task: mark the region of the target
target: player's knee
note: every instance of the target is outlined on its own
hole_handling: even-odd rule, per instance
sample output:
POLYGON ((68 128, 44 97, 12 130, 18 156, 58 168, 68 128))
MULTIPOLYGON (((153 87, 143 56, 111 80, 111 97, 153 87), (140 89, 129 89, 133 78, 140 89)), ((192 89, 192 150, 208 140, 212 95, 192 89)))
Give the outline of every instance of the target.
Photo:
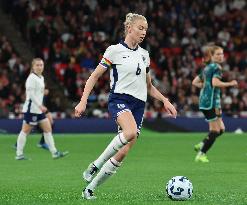
POLYGON ((49 127, 44 127, 43 130, 44 133, 48 133, 52 132, 51 128, 49 127))
POLYGON ((124 132, 124 137, 125 135, 126 140, 130 142, 131 141, 137 137, 137 129, 133 129, 135 130, 128 130, 124 132))
POLYGON ((224 132, 226 130, 221 129, 218 133, 216 137, 217 137, 221 136, 224 132))
POLYGON ((216 130, 211 130, 213 131, 210 131, 209 135, 209 139, 215 140, 220 134, 220 132, 216 130))
POLYGON ((221 129, 219 133, 218 137, 224 133, 225 131, 225 129, 221 129))
POLYGON ((23 132, 26 136, 29 135, 30 131, 24 130, 22 128, 21 132, 23 132))
POLYGON ((49 124, 47 120, 44 124, 43 122, 43 125, 41 127, 44 133, 45 131, 47 133, 48 132, 52 132, 52 128, 50 124, 50 122, 49 124))
POLYGON ((30 126, 25 126, 22 128, 22 132, 24 132, 27 136, 31 131, 32 127, 30 126))
POLYGON ((46 129, 48 130, 44 130, 44 133, 52 133, 50 129, 46 129))

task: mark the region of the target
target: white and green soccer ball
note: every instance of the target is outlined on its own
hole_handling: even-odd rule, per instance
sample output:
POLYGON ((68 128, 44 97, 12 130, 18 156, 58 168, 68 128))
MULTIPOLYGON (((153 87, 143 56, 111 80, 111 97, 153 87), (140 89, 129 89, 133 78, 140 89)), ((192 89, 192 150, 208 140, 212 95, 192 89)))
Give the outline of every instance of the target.
POLYGON ((193 186, 189 179, 187 177, 181 176, 174 176, 176 177, 172 177, 168 182, 166 186, 166 192, 169 198, 173 200, 178 200, 182 201, 191 199, 193 192, 193 186))

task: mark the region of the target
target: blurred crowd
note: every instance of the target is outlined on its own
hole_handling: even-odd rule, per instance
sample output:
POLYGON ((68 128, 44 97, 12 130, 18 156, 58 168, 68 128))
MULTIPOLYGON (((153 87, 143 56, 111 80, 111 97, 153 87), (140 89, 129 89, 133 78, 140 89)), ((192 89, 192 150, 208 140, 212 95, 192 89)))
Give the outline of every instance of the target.
MULTIPOLYGON (((123 23, 128 12, 136 12, 147 17, 149 27, 146 39, 141 46, 149 51, 151 59, 151 74, 156 87, 175 104, 180 116, 200 116, 198 109, 198 100, 199 90, 191 86, 191 81, 202 69, 201 60, 203 46, 211 41, 224 48, 226 61, 223 66, 224 70, 223 80, 227 81, 235 79, 239 82, 238 88, 222 89, 222 107, 225 114, 231 116, 247 116, 247 68, 246 1, 242 0, 165 0, 138 0, 134 1, 128 0, 25 0, 17 0, 15 1, 4 1, 3 7, 13 18, 21 32, 23 37, 34 50, 36 56, 42 57, 49 66, 49 71, 64 88, 66 96, 73 102, 72 107, 80 99, 86 80, 99 62, 105 49, 111 44, 116 44, 121 40, 123 32, 123 23)), ((22 62, 6 38, 2 36, 0 44, 1 51, 0 56, 1 65, 0 76, 0 99, 5 99, 0 101, 1 115, 6 111, 16 112, 23 99, 23 85, 29 70, 29 65, 22 62)), ((87 116, 108 117, 107 106, 107 100, 109 93, 109 74, 107 71, 99 81, 89 98, 87 116)), ((147 104, 145 117, 150 118, 166 116, 160 102, 150 99, 147 104)))
POLYGON ((5 36, 0 35, 0 118, 7 118, 9 117, 14 118, 20 114, 21 110, 21 106, 25 99, 24 88, 24 83, 30 71, 30 67, 28 63, 24 64, 21 59, 16 53, 13 46, 5 36))

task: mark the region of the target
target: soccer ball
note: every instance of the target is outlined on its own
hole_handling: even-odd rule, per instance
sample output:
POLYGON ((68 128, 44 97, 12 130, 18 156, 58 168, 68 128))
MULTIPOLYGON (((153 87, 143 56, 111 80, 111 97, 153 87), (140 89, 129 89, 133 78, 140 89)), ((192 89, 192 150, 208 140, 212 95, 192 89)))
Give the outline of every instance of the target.
POLYGON ((166 186, 166 192, 169 198, 173 200, 189 200, 192 196, 193 192, 193 188, 192 184, 187 177, 181 176, 174 176, 176 177, 172 177, 168 182, 166 186))

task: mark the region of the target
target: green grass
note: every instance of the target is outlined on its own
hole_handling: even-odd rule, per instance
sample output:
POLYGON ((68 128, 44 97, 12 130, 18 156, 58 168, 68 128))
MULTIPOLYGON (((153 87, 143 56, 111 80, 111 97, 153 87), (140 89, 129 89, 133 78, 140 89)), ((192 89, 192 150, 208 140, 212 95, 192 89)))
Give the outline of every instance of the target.
POLYGON ((98 198, 94 201, 86 201, 81 198, 81 192, 85 184, 81 179, 82 172, 88 165, 93 160, 101 153, 111 139, 112 134, 86 134, 88 135, 70 134, 56 135, 55 138, 57 147, 61 150, 70 150, 70 155, 63 159, 53 160, 49 152, 36 147, 36 144, 39 139, 39 135, 35 135, 29 136, 25 150, 25 154, 33 159, 28 161, 18 161, 14 160, 15 152, 12 147, 16 139, 16 135, 0 135, 0 205, 10 204, 17 205, 66 204, 70 205, 83 204, 139 205, 180 204, 216 205, 225 204, 230 205, 247 204, 247 176, 246 172, 247 162, 247 138, 246 134, 241 135, 229 134, 225 134, 217 141, 212 150, 209 151, 208 156, 210 163, 206 164, 194 163, 195 152, 193 150, 193 145, 201 140, 205 134, 201 133, 175 133, 156 133, 145 130, 134 147, 129 154, 118 173, 108 181, 97 189, 96 194, 98 198), (177 175, 187 176, 192 181, 194 189, 194 193, 191 200, 184 202, 180 202, 172 201, 165 196, 165 184, 171 177, 177 175))

